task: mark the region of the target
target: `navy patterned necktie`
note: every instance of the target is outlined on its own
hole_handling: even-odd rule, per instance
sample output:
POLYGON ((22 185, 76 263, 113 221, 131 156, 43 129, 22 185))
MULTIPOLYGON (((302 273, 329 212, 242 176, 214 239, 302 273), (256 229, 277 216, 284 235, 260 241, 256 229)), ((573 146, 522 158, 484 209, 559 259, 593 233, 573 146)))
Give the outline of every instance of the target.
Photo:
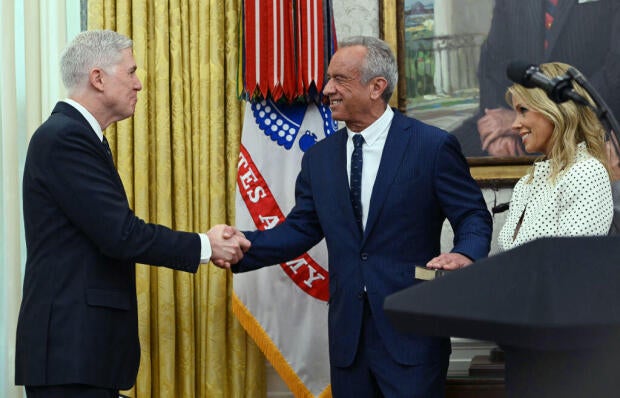
POLYGON ((112 153, 108 142, 105 136, 103 136, 102 142, 105 150, 109 157, 112 158, 112 153))
POLYGON ((356 220, 360 229, 363 230, 362 215, 361 192, 362 168, 363 164, 362 147, 364 143, 364 138, 359 134, 354 134, 353 138, 354 148, 351 156, 350 173, 350 196, 356 220))

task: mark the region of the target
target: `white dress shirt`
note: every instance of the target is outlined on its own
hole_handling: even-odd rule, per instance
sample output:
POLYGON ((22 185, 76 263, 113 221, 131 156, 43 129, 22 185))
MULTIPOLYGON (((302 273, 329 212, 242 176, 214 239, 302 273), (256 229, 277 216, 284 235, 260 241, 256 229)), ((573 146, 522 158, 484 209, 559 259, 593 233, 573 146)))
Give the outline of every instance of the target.
POLYGON ((354 148, 352 137, 356 134, 361 134, 366 142, 362 145, 363 156, 361 191, 362 217, 363 227, 365 228, 368 215, 368 211, 373 187, 375 182, 383 150, 391 123, 394 115, 392 110, 388 105, 384 114, 368 127, 359 133, 353 132, 347 127, 348 136, 347 145, 347 171, 350 183, 351 154, 354 148))
MULTIPOLYGON (((95 132, 100 141, 103 142, 103 133, 100 125, 94 116, 83 106, 74 100, 66 98, 62 101, 68 104, 75 108, 87 121, 95 132)), ((201 250, 200 263, 209 263, 212 253, 212 251, 209 239, 207 235, 202 233, 198 233, 201 243, 201 250)))
POLYGON ((610 178, 603 164, 589 154, 584 143, 579 143, 575 162, 571 167, 558 175, 554 184, 549 180, 550 170, 550 160, 535 163, 533 180, 529 183, 530 173, 521 178, 514 188, 506 221, 497 238, 500 250, 507 250, 541 237, 590 236, 599 236, 606 235, 610 229, 613 213, 613 207, 610 178), (513 238, 522 214, 523 218, 517 236, 513 238))

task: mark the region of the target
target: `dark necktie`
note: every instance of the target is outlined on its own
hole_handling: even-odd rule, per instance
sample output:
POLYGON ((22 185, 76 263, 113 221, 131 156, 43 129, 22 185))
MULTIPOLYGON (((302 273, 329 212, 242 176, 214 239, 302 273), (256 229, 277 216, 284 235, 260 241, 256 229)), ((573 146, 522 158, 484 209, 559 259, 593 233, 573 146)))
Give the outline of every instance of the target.
POLYGON ((362 168, 363 164, 362 147, 364 143, 364 139, 361 135, 356 133, 353 136, 354 149, 351 156, 350 183, 350 196, 356 220, 360 229, 363 230, 362 215, 361 192, 362 168))
POLYGON ((550 31, 557 13, 557 8, 559 0, 546 0, 545 17, 545 33, 544 48, 546 52, 549 44, 550 31))
POLYGON ((109 157, 112 158, 112 153, 108 142, 105 136, 103 136, 102 142, 105 150, 109 157))

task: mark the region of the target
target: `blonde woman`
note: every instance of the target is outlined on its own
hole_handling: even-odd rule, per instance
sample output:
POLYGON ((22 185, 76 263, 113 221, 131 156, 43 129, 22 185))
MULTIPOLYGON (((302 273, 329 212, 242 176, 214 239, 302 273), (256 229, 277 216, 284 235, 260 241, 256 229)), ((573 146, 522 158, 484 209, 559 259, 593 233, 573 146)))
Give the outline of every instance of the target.
MULTIPOLYGON (((541 237, 607 235, 611 224, 613 211, 610 176, 607 166, 604 129, 593 110, 570 101, 560 104, 551 101, 543 90, 538 88, 527 88, 515 83, 507 90, 506 98, 517 114, 512 127, 519 135, 527 152, 532 153, 542 153, 543 157, 535 163, 528 173, 518 181, 514 188, 507 218, 498 238, 499 247, 504 251, 541 237)), ((542 73, 551 78, 565 74, 570 65, 561 63, 547 63, 540 66, 542 73)), ((591 99, 583 88, 575 84, 574 90, 592 103, 591 99)))

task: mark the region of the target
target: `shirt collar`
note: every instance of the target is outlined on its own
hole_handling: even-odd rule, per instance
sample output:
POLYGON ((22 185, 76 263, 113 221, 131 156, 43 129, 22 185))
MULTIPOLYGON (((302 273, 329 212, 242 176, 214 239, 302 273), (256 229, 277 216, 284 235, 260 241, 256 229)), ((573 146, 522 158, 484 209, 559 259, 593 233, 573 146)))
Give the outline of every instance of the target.
POLYGON ((84 117, 95 132, 98 137, 100 141, 103 141, 103 133, 99 123, 93 115, 81 104, 74 100, 69 98, 66 98, 62 101, 72 106, 84 117))
POLYGON ((352 139, 353 135, 358 134, 362 135, 366 144, 371 145, 381 137, 383 133, 387 131, 390 125, 394 115, 394 113, 390 106, 387 106, 385 112, 376 120, 369 126, 365 129, 358 133, 351 131, 347 126, 347 132, 350 141, 352 139))

